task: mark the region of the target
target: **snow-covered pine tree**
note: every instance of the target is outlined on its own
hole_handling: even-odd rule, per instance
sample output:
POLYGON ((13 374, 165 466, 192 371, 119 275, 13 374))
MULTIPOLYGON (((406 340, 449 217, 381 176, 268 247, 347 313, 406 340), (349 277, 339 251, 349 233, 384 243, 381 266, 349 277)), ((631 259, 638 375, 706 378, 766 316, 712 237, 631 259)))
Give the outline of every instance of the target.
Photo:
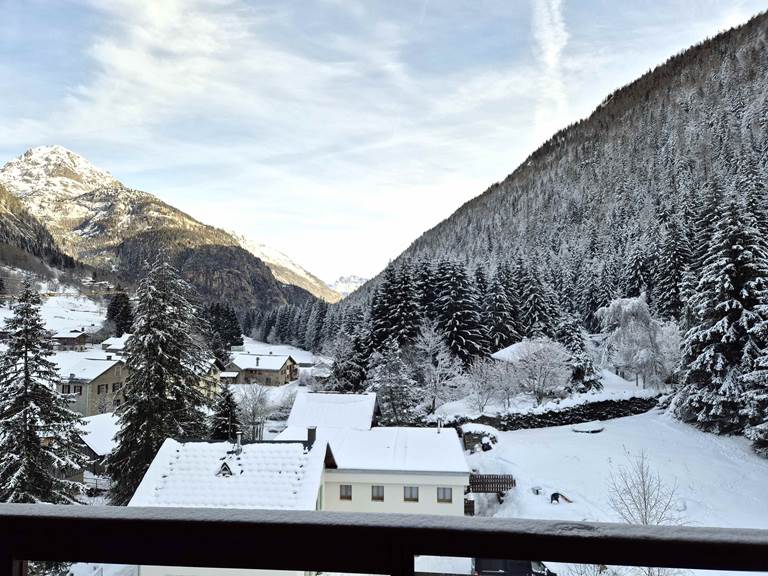
POLYGON ((485 266, 482 263, 475 268, 474 277, 475 290, 481 302, 484 301, 488 291, 489 283, 485 266))
POLYGON ((367 335, 361 332, 351 336, 343 331, 337 337, 333 346, 334 363, 331 369, 331 374, 326 384, 325 389, 330 391, 348 393, 359 393, 363 391, 368 359, 366 340, 367 335))
POLYGON ((119 286, 109 303, 107 310, 107 320, 113 322, 115 327, 114 335, 119 337, 126 333, 130 333, 133 321, 133 310, 128 295, 119 286))
POLYGON ((418 422, 423 412, 420 406, 424 395, 401 356, 399 347, 394 340, 388 340, 383 347, 372 354, 369 361, 366 384, 368 391, 376 392, 378 405, 381 411, 380 422, 384 425, 398 426, 411 425, 418 422))
POLYGON ((527 262, 522 268, 521 299, 521 326, 525 337, 534 339, 553 335, 559 315, 556 306, 551 297, 551 291, 544 285, 534 264, 527 262))
POLYGON ((437 296, 435 274, 429 261, 423 259, 417 261, 414 266, 415 274, 415 283, 420 309, 423 316, 432 319, 436 317, 435 303, 437 296))
POLYGON ((517 324, 513 309, 507 298, 507 292, 498 274, 492 278, 487 291, 483 318, 488 334, 490 350, 495 352, 521 340, 521 336, 517 330, 517 324))
POLYGON ((392 335, 397 341, 400 346, 412 344, 418 333, 422 315, 420 309, 413 268, 409 262, 403 262, 396 272, 394 290, 390 297, 393 315, 392 322, 392 335))
POLYGON ((117 435, 117 447, 108 458, 108 470, 112 479, 111 498, 113 503, 119 505, 127 504, 162 443, 169 438, 202 437, 206 431, 204 408, 207 401, 202 389, 211 366, 212 354, 205 343, 190 287, 170 264, 159 256, 154 262, 148 274, 140 281, 137 291, 138 301, 133 335, 126 345, 125 361, 128 375, 124 389, 125 401, 117 411, 120 429, 117 435))
POLYGON ((654 307, 657 316, 665 320, 680 320, 684 305, 684 298, 685 272, 689 269, 691 262, 691 255, 683 225, 678 218, 674 217, 668 221, 662 237, 655 280, 656 296, 654 307))
POLYGON ((222 368, 227 366, 231 359, 231 355, 227 349, 221 336, 218 331, 213 331, 213 332, 209 340, 209 346, 214 357, 222 368))
POLYGON ((482 324, 479 307, 474 290, 467 276, 466 269, 460 263, 449 263, 445 266, 442 262, 440 267, 448 267, 451 271, 439 275, 437 307, 438 313, 437 322, 440 329, 450 350, 466 365, 470 365, 473 359, 484 354, 487 346, 484 328, 482 324))
POLYGON ((209 439, 217 441, 234 441, 237 433, 241 430, 241 426, 238 405, 233 392, 229 385, 224 384, 218 394, 213 406, 213 410, 208 420, 209 434, 209 439))
POLYGON ((739 432, 745 427, 745 418, 741 412, 742 376, 752 371, 761 356, 761 345, 753 329, 765 321, 766 290, 768 286, 768 256, 764 253, 754 220, 746 209, 743 199, 734 194, 729 193, 717 219, 701 269, 701 275, 692 304, 697 323, 685 334, 681 365, 684 372, 684 387, 679 394, 675 412, 682 420, 694 423, 702 429, 722 434, 739 432))
POLYGON ((395 326, 397 302, 395 293, 397 284, 397 271, 394 265, 390 264, 384 271, 382 280, 374 294, 371 306, 372 342, 374 349, 379 349, 383 347, 384 343, 393 338, 396 330, 395 326))
POLYGON ((572 316, 568 314, 562 314, 558 322, 555 333, 555 340, 564 346, 571 356, 571 384, 575 390, 582 392, 594 389, 599 390, 603 388, 600 375, 596 369, 588 347, 586 335, 580 323, 572 316))
POLYGON ((82 485, 66 479, 68 474, 84 467, 87 462, 81 451, 78 432, 82 422, 79 416, 68 408, 68 399, 58 392, 60 381, 56 366, 49 358, 53 353, 53 343, 40 315, 40 296, 25 279, 21 292, 12 308, 13 315, 4 322, 9 335, 6 350, 0 359, 0 501, 14 503, 44 503, 63 504, 74 503, 77 495, 82 492, 82 485))

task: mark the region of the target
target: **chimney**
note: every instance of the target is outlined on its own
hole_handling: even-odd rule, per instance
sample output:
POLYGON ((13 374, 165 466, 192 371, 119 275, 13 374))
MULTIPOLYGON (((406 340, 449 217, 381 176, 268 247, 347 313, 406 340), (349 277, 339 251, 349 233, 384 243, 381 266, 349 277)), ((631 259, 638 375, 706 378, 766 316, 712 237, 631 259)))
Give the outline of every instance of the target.
POLYGON ((443 427, 443 417, 441 416, 440 415, 437 419, 437 433, 440 434, 441 430, 443 427))
POLYGON ((257 355, 256 360, 256 365, 258 368, 259 364, 259 358, 257 355))
POLYGON ((112 356, 113 355, 109 354, 107 356, 106 354, 106 359, 108 360, 112 360, 112 356))
POLYGON ((311 448, 314 443, 316 440, 316 427, 312 426, 310 426, 307 430, 307 442, 310 448, 311 448))

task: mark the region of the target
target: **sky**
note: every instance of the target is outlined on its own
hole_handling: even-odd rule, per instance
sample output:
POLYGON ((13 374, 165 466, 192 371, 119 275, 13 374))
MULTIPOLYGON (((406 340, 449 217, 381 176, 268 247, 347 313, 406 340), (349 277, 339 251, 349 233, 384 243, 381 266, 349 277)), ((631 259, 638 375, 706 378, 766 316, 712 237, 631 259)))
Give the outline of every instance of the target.
POLYGON ((610 93, 685 48, 768 9, 768 0, 680 0, 637 2, 606 0, 385 0, 251 1, 229 0, 0 0, 0 164, 34 146, 60 144, 82 155, 129 186, 152 193, 203 222, 236 232, 283 251, 327 282, 349 273, 371 278, 421 234, 508 174, 554 132, 587 115, 610 93))

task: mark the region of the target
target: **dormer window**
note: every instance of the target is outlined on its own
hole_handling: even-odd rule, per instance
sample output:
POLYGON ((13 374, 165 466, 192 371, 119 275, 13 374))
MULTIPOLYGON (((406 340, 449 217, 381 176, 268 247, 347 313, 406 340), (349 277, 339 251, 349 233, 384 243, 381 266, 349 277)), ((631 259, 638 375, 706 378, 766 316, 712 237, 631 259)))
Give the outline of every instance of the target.
POLYGON ((229 477, 233 475, 231 469, 225 461, 221 466, 216 474, 217 476, 224 477, 229 477))

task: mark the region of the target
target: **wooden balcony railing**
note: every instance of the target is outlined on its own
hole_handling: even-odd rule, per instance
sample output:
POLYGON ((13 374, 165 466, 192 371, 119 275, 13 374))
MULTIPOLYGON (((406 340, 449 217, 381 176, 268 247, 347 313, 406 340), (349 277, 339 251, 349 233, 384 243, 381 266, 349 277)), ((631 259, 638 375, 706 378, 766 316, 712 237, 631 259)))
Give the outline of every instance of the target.
POLYGON ((768 530, 679 527, 646 527, 611 524, 434 516, 363 514, 315 512, 203 509, 137 508, 0 504, 0 576, 20 576, 26 560, 73 561, 104 563, 323 571, 412 576, 415 555, 457 556, 597 564, 768 571, 768 530))

